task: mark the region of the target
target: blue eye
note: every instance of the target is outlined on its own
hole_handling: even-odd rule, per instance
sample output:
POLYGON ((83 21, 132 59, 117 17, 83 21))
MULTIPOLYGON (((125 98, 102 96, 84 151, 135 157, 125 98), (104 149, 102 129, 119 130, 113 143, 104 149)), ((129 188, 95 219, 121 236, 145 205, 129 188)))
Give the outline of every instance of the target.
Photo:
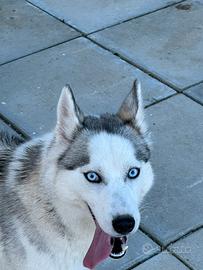
POLYGON ((95 183, 100 183, 102 180, 100 176, 95 172, 94 171, 91 171, 84 173, 85 178, 90 182, 95 183))
POLYGON ((133 179, 137 178, 138 177, 140 173, 140 169, 135 167, 133 168, 131 168, 128 173, 128 178, 133 179))

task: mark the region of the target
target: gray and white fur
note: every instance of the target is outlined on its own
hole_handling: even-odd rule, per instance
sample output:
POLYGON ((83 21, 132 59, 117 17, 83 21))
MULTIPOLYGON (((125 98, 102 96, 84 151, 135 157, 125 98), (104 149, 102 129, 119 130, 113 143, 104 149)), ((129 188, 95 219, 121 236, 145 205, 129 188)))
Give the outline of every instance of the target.
POLYGON ((57 123, 54 131, 39 138, 24 142, 14 137, 10 137, 5 134, 1 133, 0 138, 0 270, 84 270, 83 261, 91 242, 95 229, 94 221, 88 207, 90 207, 97 221, 103 230, 110 235, 117 236, 112 224, 113 217, 120 215, 131 215, 135 221, 134 233, 138 228, 140 221, 139 207, 142 200, 153 184, 153 174, 150 162, 150 149, 147 136, 147 131, 144 121, 140 84, 136 80, 132 89, 115 115, 105 114, 98 117, 92 116, 84 116, 75 102, 71 89, 68 85, 62 90, 57 109, 57 123), (83 176, 86 171, 95 171, 99 173, 102 179, 102 183, 91 183, 83 176), (128 179, 127 172, 132 167, 140 168, 140 175, 135 179, 128 179))

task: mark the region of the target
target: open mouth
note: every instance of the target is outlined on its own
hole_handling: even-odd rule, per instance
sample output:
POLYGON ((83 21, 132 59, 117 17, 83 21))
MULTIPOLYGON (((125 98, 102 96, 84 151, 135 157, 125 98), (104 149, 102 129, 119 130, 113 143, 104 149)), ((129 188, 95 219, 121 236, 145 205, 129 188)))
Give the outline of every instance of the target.
POLYGON ((99 263, 110 256, 111 258, 116 259, 122 258, 125 254, 128 248, 127 243, 127 237, 125 236, 117 237, 113 237, 109 235, 105 232, 102 229, 99 225, 90 207, 88 206, 90 212, 95 223, 96 227, 94 237, 87 253, 85 257, 83 262, 84 266, 90 269, 92 269, 99 263))
POLYGON ((112 250, 110 256, 111 258, 115 259, 119 259, 123 257, 125 255, 128 248, 127 243, 127 237, 125 236, 117 238, 111 237, 112 246, 112 250))

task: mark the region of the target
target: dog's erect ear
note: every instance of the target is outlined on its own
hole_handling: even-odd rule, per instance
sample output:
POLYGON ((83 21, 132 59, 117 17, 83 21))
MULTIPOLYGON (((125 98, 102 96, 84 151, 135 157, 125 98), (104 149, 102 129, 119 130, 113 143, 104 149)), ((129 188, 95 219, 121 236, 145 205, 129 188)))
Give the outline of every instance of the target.
POLYGON ((131 90, 123 102, 117 114, 117 115, 124 123, 139 127, 141 131, 145 131, 144 117, 143 108, 143 104, 141 92, 141 86, 139 81, 135 80, 133 84, 133 86, 131 90))
POLYGON ((80 126, 83 120, 83 115, 76 103, 74 98, 73 93, 69 85, 66 85, 62 90, 59 100, 57 108, 57 119, 56 132, 56 136, 58 140, 69 141, 71 141, 72 136, 75 129, 80 126))

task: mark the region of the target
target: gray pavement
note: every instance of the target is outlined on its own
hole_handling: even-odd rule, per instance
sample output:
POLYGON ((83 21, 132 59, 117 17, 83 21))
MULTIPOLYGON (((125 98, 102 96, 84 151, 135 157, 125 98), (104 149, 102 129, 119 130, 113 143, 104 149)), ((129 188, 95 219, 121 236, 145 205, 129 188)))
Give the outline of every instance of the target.
POLYGON ((201 226, 203 221, 203 168, 202 164, 203 156, 203 151, 201 151, 201 147, 203 140, 203 122, 200 121, 203 119, 203 111, 202 106, 196 103, 190 99, 182 95, 176 95, 147 109, 147 116, 149 120, 154 150, 152 154, 153 165, 156 177, 156 183, 148 197, 146 210, 142 220, 142 227, 162 244, 162 246, 166 246, 190 231, 201 226))
POLYGON ((83 110, 87 113, 115 112, 121 101, 129 90, 133 79, 138 77, 142 82, 144 102, 146 109, 146 116, 152 133, 153 147, 152 160, 155 173, 155 185, 143 204, 142 213, 142 223, 140 229, 129 241, 129 251, 125 257, 117 261, 109 259, 96 268, 100 270, 127 270, 131 269, 142 270, 203 270, 203 264, 203 147, 203 0, 195 1, 173 1, 145 0, 107 1, 89 0, 85 1, 55 0, 0 0, 0 128, 26 137, 34 137, 53 129, 56 119, 56 105, 61 89, 65 83, 70 83, 83 110))
POLYGON ((184 93, 195 100, 196 101, 200 103, 202 106, 203 104, 203 83, 199 83, 201 84, 197 84, 197 85, 192 87, 187 90, 186 89, 184 93))
POLYGON ((166 82, 181 90, 202 80, 203 68, 203 56, 202 52, 203 44, 203 1, 187 1, 179 5, 175 5, 148 15, 144 16, 96 33, 90 36, 90 37, 111 50, 120 54, 127 59, 135 64, 140 66, 146 70, 151 72, 166 82))
POLYGON ((67 82, 70 83, 82 108, 85 112, 100 113, 106 110, 111 111, 115 111, 130 88, 134 78, 138 78, 142 81, 144 92, 145 106, 174 94, 175 91, 144 73, 119 59, 115 56, 97 46, 85 38, 80 38, 30 56, 3 66, 0 68, 1 86, 2 86, 0 98, 4 105, 0 107, 0 112, 6 116, 31 136, 43 133, 49 131, 55 125, 55 115, 56 105, 62 88, 67 82), (30 106, 29 98, 32 97, 32 104, 35 106, 30 106), (16 78, 11 80, 13 76, 16 78))
POLYGON ((203 269, 203 262, 202 258, 203 250, 203 229, 201 229, 194 233, 192 233, 188 236, 178 241, 170 246, 169 249, 171 252, 177 254, 178 257, 187 262, 188 265, 193 269, 203 269))
POLYGON ((158 255, 157 255, 151 259, 150 259, 143 264, 133 269, 140 270, 188 270, 189 268, 184 265, 174 257, 171 255, 167 253, 162 253, 158 255))
POLYGON ((1 21, 0 22, 0 64, 7 62, 26 55, 43 49, 54 45, 72 39, 80 34, 71 28, 64 25, 64 24, 50 16, 48 16, 43 12, 39 9, 35 8, 25 1, 19 0, 1 0, 0 3, 1 7, 0 14, 1 21))
POLYGON ((135 0, 116 0, 118 1, 110 0, 102 0, 104 1, 96 0, 95 1, 89 0, 84 1, 82 0, 75 0, 74 4, 70 1, 65 0, 61 0, 59 6, 58 1, 54 0, 31 0, 32 3, 69 24, 77 28, 85 33, 89 33, 104 28, 131 18, 133 17, 142 15, 154 10, 164 7, 173 3, 177 3, 179 1, 171 0, 173 1, 163 0, 144 0, 146 1, 139 0, 133 1, 135 0))

